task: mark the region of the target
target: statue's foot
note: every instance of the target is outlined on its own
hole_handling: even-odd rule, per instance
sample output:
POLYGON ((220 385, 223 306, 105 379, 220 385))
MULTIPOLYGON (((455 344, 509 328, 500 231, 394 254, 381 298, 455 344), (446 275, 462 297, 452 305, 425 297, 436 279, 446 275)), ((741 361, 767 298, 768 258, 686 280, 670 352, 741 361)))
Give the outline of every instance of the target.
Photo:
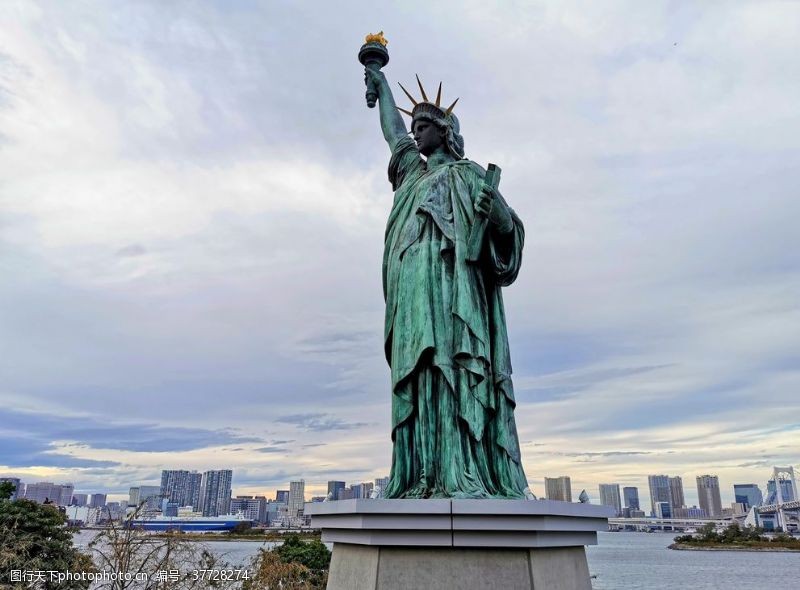
POLYGON ((537 500, 536 496, 534 495, 529 487, 526 487, 523 491, 526 500, 537 500))

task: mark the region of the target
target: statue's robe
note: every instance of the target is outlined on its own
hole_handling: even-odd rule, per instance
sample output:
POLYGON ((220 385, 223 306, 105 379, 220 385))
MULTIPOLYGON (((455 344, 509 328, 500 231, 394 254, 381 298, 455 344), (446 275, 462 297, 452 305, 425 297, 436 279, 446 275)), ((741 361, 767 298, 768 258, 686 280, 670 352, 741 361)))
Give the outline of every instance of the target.
POLYGON ((522 498, 527 487, 513 413, 515 405, 505 316, 500 287, 513 283, 519 271, 525 231, 519 218, 512 212, 514 227, 510 234, 496 235, 489 229, 479 264, 466 262, 468 238, 476 217, 474 204, 480 193, 486 171, 469 159, 451 162, 429 170, 412 140, 406 136, 394 147, 388 174, 396 194, 385 234, 383 281, 386 304, 385 327, 385 354, 391 368, 393 462, 386 498, 460 497, 465 498, 522 498))

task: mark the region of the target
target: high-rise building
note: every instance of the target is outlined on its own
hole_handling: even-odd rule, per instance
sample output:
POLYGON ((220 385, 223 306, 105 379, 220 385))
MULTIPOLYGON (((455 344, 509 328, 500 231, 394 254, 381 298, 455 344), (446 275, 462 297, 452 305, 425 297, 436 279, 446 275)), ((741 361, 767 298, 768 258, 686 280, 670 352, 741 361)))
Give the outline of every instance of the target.
POLYGON ((182 507, 185 503, 187 493, 186 486, 186 476, 190 473, 186 470, 162 470, 161 474, 160 495, 169 502, 179 503, 182 507))
POLYGON ((669 477, 670 495, 670 502, 672 510, 672 514, 675 514, 678 509, 685 507, 685 500, 682 479, 679 475, 674 477, 669 477))
MULTIPOLYGON (((25 498, 41 503, 48 501, 52 503, 57 504, 62 500, 62 485, 56 484, 49 482, 29 483, 25 489, 25 498)), ((72 484, 64 484, 69 488, 70 500, 73 488, 72 484)))
POLYGON ((625 507, 634 510, 640 510, 640 504, 638 491, 638 487, 624 487, 623 490, 624 503, 625 507))
POLYGON ((305 482, 302 480, 290 482, 289 496, 288 501, 288 515, 290 519, 293 519, 302 516, 305 502, 305 494, 304 490, 305 486, 305 482))
POLYGON ((152 499, 161 497, 161 490, 160 486, 150 485, 139 485, 140 494, 139 498, 141 502, 142 501, 148 502, 152 499))
POLYGON ((161 478, 160 495, 171 502, 176 503, 181 507, 191 506, 197 510, 200 506, 201 502, 202 474, 195 471, 181 470, 163 470, 161 478))
POLYGON ((51 500, 55 492, 60 498, 60 487, 50 482, 36 482, 34 483, 28 483, 25 490, 25 498, 40 503, 51 500), (56 493, 53 488, 57 488, 56 493))
POLYGON ((75 506, 80 507, 87 506, 88 502, 88 494, 82 493, 73 493, 72 496, 71 506, 75 506))
POLYGON ((755 484, 734 484, 734 489, 735 503, 740 503, 746 505, 747 509, 751 507, 757 507, 763 505, 763 496, 759 487, 755 484))
POLYGON ((700 507, 705 511, 709 518, 718 518, 722 517, 722 507, 718 477, 714 475, 704 475, 696 477, 698 495, 700 507))
POLYGON ((71 505, 73 492, 74 492, 74 486, 71 482, 66 484, 61 484, 61 492, 57 501, 58 506, 67 506, 71 505))
POLYGON ((267 508, 268 502, 265 496, 237 496, 231 499, 230 508, 230 513, 235 514, 242 513, 244 517, 252 520, 257 523, 267 523, 267 508))
POLYGON ((138 508, 141 503, 144 511, 152 512, 161 509, 163 496, 161 494, 161 486, 143 485, 136 487, 130 488, 129 493, 129 505, 133 506, 138 508))
POLYGON ((343 481, 328 481, 327 491, 328 497, 332 500, 340 500, 339 496, 340 490, 344 490, 347 484, 343 481))
POLYGON ((286 527, 291 525, 290 520, 288 514, 288 503, 283 503, 275 502, 277 509, 275 513, 274 520, 271 514, 269 517, 270 519, 270 526, 282 526, 286 527))
POLYGON ((390 477, 386 476, 387 477, 377 478, 374 480, 374 484, 375 488, 378 492, 377 497, 379 498, 383 498, 386 490, 389 484, 390 477))
POLYGON ((750 508, 747 504, 743 503, 737 503, 735 502, 731 504, 731 508, 734 516, 747 516, 750 508))
POLYGON ((545 477, 545 488, 546 498, 550 500, 557 500, 569 502, 572 501, 570 476, 561 476, 554 478, 549 478, 545 477))
POLYGON ((124 517, 125 509, 127 502, 119 503, 121 502, 107 502, 101 512, 100 518, 106 521, 114 521, 119 520, 124 517))
POLYGON ((227 514, 230 506, 232 483, 232 470, 212 470, 202 473, 202 489, 201 498, 202 512, 203 516, 217 516, 227 514))
POLYGON ((658 518, 667 519, 673 518, 673 515, 670 502, 666 501, 657 502, 655 506, 654 516, 658 518))
POLYGON ((90 494, 89 501, 89 508, 102 508, 106 506, 107 496, 108 495, 101 493, 90 494))
POLYGON ((670 479, 668 475, 648 475, 648 481, 651 503, 651 513, 654 517, 658 514, 657 509, 657 504, 664 502, 671 503, 671 496, 669 479, 670 479))
POLYGON ((684 507, 677 509, 673 514, 673 518, 686 519, 698 519, 707 518, 705 511, 703 509, 696 506, 690 507, 684 507))
POLYGON ((162 499, 161 509, 162 515, 168 517, 177 517, 179 512, 179 508, 177 503, 170 502, 166 499, 162 499))
POLYGON ((275 501, 267 500, 265 523, 267 526, 271 526, 278 525, 281 519, 280 508, 286 508, 286 504, 275 501))
POLYGON ((281 503, 288 504, 289 500, 289 490, 277 490, 276 495, 276 502, 281 503))
POLYGON ((202 492, 202 474, 194 471, 191 471, 188 477, 188 482, 189 492, 187 498, 189 502, 186 506, 192 506, 195 511, 199 511, 200 509, 202 492))
POLYGON ((619 517, 622 511, 619 484, 599 484, 600 503, 603 505, 613 507, 615 511, 615 515, 619 517))
POLYGON ((7 482, 11 483, 14 487, 10 497, 11 500, 24 497, 24 489, 23 484, 19 478, 5 477, 0 477, 0 483, 7 482))
POLYGON ((351 486, 353 493, 353 499, 366 499, 370 498, 371 493, 373 489, 373 482, 367 482, 365 483, 354 484, 351 486))

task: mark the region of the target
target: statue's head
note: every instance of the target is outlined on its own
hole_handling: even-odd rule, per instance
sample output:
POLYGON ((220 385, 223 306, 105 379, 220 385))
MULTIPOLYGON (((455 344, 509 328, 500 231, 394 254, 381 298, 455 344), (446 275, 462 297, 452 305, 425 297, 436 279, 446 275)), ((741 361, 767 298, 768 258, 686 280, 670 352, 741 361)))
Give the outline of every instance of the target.
POLYGON ((456 159, 464 158, 464 141, 459 132, 460 126, 457 118, 452 113, 446 117, 435 117, 423 115, 413 117, 411 127, 413 136, 420 152, 427 157, 443 146, 456 159))
POLYGON ((397 108, 412 118, 411 130, 420 152, 427 157, 443 145, 454 158, 459 159, 464 158, 464 141, 460 133, 460 123, 452 111, 459 99, 455 100, 449 108, 444 109, 440 106, 441 92, 441 83, 440 83, 435 102, 430 102, 418 77, 417 78, 423 100, 418 102, 410 94, 401 84, 400 86, 414 105, 412 111, 397 108))

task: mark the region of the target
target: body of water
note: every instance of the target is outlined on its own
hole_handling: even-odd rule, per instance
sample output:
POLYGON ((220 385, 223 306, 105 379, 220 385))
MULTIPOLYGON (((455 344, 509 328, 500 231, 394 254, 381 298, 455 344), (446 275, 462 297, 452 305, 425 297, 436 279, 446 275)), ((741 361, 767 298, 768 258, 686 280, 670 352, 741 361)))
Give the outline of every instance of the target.
MULTIPOLYGON (((590 574, 597 577, 592 581, 594 590, 732 590, 750 588, 800 588, 800 553, 721 551, 674 551, 666 548, 673 540, 675 533, 643 533, 620 532, 616 533, 600 533, 599 545, 587 547, 590 574)), ((204 544, 234 566, 247 565, 260 548, 270 549, 275 543, 244 541, 212 541, 204 544)), ((82 531, 75 536, 75 544, 84 548, 94 535, 96 531, 82 531)))
MULTIPOLYGON (((249 565, 251 561, 258 553, 259 549, 263 549, 268 550, 274 547, 277 543, 262 541, 227 541, 213 540, 218 536, 214 534, 208 534, 208 540, 201 543, 212 552, 217 555, 223 557, 224 561, 228 562, 231 566, 238 567, 249 565)), ((76 534, 73 539, 76 546, 88 552, 87 548, 90 541, 97 535, 98 531, 85 529, 76 534)))
POLYGON ((597 576, 593 581, 593 590, 728 590, 766 588, 800 588, 800 553, 724 551, 678 551, 666 549, 678 533, 647 533, 618 532, 614 533, 599 533, 599 545, 587 547, 587 551, 590 573, 597 576))

